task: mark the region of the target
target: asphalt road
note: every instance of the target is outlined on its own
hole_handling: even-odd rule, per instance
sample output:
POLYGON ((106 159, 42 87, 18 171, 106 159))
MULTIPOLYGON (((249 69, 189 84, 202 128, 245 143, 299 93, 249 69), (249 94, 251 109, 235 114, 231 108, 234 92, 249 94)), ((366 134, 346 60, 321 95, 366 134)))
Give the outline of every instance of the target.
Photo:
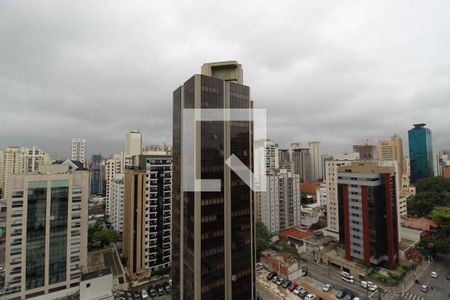
POLYGON ((447 276, 450 272, 450 255, 445 256, 443 255, 438 255, 427 270, 417 278, 419 280, 419 284, 414 284, 407 294, 403 299, 420 299, 421 296, 425 299, 441 300, 446 299, 450 299, 450 280, 447 280, 447 276), (427 293, 422 292, 420 288, 423 283, 431 288, 427 293), (438 273, 438 278, 432 278, 430 275, 433 271, 438 273), (417 295, 419 297, 413 297, 413 295, 417 295))
POLYGON ((369 292, 361 287, 359 282, 355 281, 354 284, 349 283, 342 280, 340 274, 340 269, 330 266, 330 268, 324 265, 320 265, 313 263, 307 263, 308 276, 309 276, 324 283, 332 283, 337 289, 349 291, 354 295, 359 297, 363 299, 367 299, 374 292, 369 292))

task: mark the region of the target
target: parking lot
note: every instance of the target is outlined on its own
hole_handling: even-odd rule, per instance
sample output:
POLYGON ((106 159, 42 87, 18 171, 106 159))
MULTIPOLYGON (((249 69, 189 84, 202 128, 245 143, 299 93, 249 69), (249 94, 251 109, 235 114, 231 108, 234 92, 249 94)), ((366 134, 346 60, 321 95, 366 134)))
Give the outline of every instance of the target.
MULTIPOLYGON (((262 300, 271 299, 300 299, 300 297, 292 292, 275 283, 271 281, 267 280, 267 276, 270 272, 264 269, 257 272, 257 279, 258 295, 262 300)), ((339 289, 334 288, 327 292, 323 292, 323 287, 325 283, 312 278, 309 276, 304 276, 292 281, 293 282, 298 284, 305 290, 309 293, 322 298, 323 299, 336 299, 336 295, 339 289)))
POLYGON ((158 281, 144 284, 138 287, 133 288, 132 291, 125 292, 121 291, 115 291, 114 299, 119 299, 123 300, 127 299, 139 300, 143 299, 143 290, 145 289, 147 296, 145 299, 164 300, 171 300, 171 285, 167 280, 160 280, 158 281), (169 284, 170 288, 166 288, 169 284), (159 286, 162 289, 158 289, 159 286))

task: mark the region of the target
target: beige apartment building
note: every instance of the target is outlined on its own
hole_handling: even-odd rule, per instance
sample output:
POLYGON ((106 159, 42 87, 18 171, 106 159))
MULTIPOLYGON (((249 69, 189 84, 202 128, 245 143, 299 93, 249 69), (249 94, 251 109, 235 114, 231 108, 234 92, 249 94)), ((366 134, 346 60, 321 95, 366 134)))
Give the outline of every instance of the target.
POLYGON ((6 197, 8 205, 7 212, 6 245, 5 265, 6 269, 5 282, 7 294, 4 299, 24 299, 78 287, 82 272, 87 271, 87 238, 88 218, 89 172, 85 170, 76 171, 70 170, 68 165, 41 165, 34 174, 28 174, 10 175, 9 180, 9 191, 6 197))
POLYGON ((403 148, 402 139, 398 135, 394 135, 389 139, 378 140, 378 156, 380 161, 396 161, 398 164, 398 168, 400 179, 404 172, 403 161, 403 148))

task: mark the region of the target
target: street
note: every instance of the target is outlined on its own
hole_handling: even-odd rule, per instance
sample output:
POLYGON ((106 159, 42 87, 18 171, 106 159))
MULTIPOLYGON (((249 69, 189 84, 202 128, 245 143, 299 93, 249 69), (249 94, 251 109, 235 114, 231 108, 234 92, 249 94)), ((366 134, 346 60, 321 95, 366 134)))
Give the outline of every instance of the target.
POLYGON ((450 280, 447 280, 447 276, 450 272, 450 255, 438 255, 428 268, 428 269, 421 274, 417 277, 419 283, 413 285, 409 291, 403 295, 403 299, 419 300, 420 299, 430 299, 437 300, 450 299, 450 280), (423 284, 427 285, 431 289, 426 293, 422 292, 420 288, 423 284), (434 278, 429 275, 434 271, 438 273, 438 278, 434 278))

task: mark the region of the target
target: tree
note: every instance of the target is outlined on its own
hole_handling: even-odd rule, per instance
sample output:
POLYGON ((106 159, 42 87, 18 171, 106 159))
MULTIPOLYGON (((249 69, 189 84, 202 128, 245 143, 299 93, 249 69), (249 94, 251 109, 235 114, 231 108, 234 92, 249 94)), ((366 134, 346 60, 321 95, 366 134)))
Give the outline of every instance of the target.
POLYGON ((267 228, 263 222, 260 221, 256 222, 256 247, 257 257, 259 261, 260 252, 270 247, 271 243, 271 237, 272 235, 267 228))
POLYGON ((102 231, 98 231, 93 234, 93 238, 94 242, 97 241, 103 244, 104 245, 109 245, 110 243, 119 241, 119 234, 114 230, 104 230, 102 231))
POLYGON ((441 226, 442 229, 446 231, 447 234, 450 230, 450 207, 446 206, 447 207, 440 206, 434 208, 431 214, 432 216, 432 220, 436 223, 441 226))
POLYGON ((320 217, 318 221, 317 222, 312 224, 309 229, 312 230, 316 230, 324 228, 327 226, 327 220, 324 218, 320 217))
POLYGON ((441 177, 430 177, 417 181, 416 186, 416 195, 412 196, 407 199, 408 211, 409 214, 413 215, 429 217, 434 207, 439 206, 450 206, 450 179, 441 177))

